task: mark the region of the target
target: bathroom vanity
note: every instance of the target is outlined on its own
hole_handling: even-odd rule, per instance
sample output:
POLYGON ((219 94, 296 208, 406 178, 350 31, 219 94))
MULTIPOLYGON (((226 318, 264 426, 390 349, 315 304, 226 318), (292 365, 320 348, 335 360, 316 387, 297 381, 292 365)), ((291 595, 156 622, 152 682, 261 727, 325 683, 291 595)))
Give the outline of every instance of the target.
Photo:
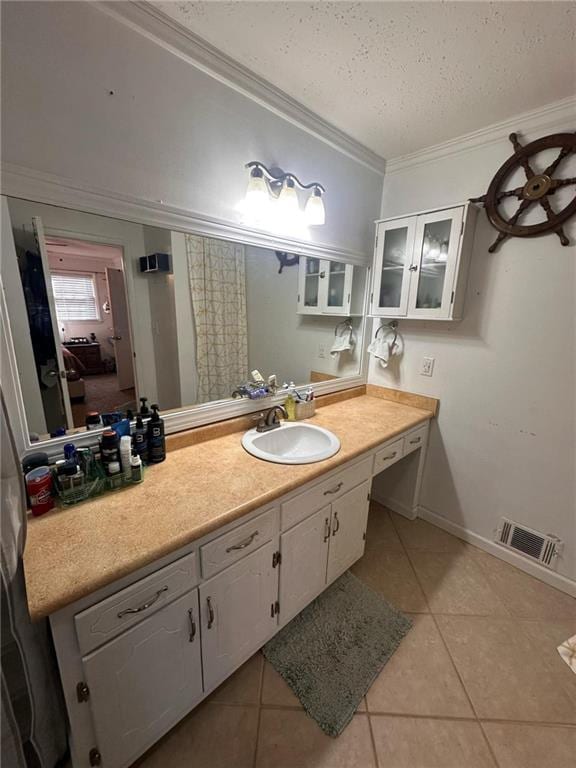
POLYGON ((166 463, 150 469, 145 484, 30 522, 25 558, 29 606, 33 618, 49 615, 69 717, 74 768, 98 765, 113 768, 128 766, 223 681, 363 554, 371 489, 377 498, 404 514, 415 516, 429 423, 436 401, 424 399, 419 408, 364 394, 319 408, 313 422, 333 431, 341 440, 341 451, 327 461, 298 466, 274 464, 254 458, 241 448, 241 432, 229 434, 170 452, 166 463))

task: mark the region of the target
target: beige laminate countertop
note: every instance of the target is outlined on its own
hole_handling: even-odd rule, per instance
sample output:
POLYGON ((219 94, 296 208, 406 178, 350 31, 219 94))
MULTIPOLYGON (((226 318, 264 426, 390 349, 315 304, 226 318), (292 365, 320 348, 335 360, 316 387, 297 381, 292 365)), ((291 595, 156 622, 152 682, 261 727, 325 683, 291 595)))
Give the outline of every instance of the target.
POLYGON ((50 614, 264 505, 404 431, 430 419, 433 415, 430 411, 370 396, 365 395, 321 407, 311 421, 332 431, 341 439, 341 450, 332 458, 309 465, 285 465, 266 462, 250 456, 241 446, 241 433, 230 434, 171 452, 164 463, 148 468, 144 483, 68 508, 30 519, 24 556, 25 575, 30 615, 34 621, 50 614))

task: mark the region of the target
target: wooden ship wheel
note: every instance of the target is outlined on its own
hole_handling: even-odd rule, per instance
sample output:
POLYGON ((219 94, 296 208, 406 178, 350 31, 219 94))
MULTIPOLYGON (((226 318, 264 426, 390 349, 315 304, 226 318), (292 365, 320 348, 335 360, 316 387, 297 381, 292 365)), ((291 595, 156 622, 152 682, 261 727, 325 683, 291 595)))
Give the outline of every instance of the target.
POLYGON ((552 205, 551 200, 560 188, 576 184, 576 177, 566 178, 553 178, 563 160, 576 152, 576 133, 560 133, 543 137, 522 147, 515 132, 508 137, 514 146, 515 152, 497 171, 486 194, 469 201, 483 203, 490 221, 499 232, 495 241, 488 249, 492 254, 507 237, 532 237, 551 232, 557 233, 563 246, 569 245, 569 240, 561 227, 576 211, 576 195, 558 211, 552 205), (559 148, 558 156, 542 172, 534 171, 530 163, 531 159, 541 151, 559 148), (523 224, 519 222, 527 211, 534 205, 539 205, 544 211, 546 218, 539 223, 523 224), (511 189, 505 189, 509 177, 521 167, 526 175, 526 182, 521 186, 511 189), (498 209, 506 198, 515 198, 520 202, 516 212, 508 218, 498 209))

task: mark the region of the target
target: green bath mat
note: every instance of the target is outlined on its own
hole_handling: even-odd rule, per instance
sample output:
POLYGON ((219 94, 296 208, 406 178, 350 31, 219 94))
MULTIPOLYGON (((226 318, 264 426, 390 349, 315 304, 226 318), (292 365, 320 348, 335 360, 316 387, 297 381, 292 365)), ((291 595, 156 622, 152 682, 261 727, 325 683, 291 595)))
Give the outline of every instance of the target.
POLYGON ((391 606, 379 595, 351 574, 347 572, 298 615, 264 646, 263 654, 298 697, 307 713, 316 721, 324 732, 334 737, 340 734, 353 717, 363 697, 412 625, 410 620, 391 606))

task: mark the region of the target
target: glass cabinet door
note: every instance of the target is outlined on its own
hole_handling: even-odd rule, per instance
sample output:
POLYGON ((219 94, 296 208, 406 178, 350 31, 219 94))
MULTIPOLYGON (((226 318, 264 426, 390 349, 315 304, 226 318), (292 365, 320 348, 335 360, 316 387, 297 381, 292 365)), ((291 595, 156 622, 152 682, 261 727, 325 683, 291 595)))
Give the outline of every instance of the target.
POLYGON ((348 314, 350 310, 350 295, 352 274, 353 266, 342 263, 331 261, 324 262, 327 282, 327 291, 325 312, 331 314, 348 314))
POLYGON ((412 267, 413 273, 410 289, 409 314, 424 317, 449 317, 454 278, 456 268, 462 220, 463 208, 458 208, 417 217, 414 255, 412 267))
POLYGON ((299 312, 306 314, 321 314, 321 309, 322 297, 324 289, 323 281, 327 278, 320 259, 312 257, 301 257, 299 264, 299 283, 298 306, 299 312))
POLYGON ((416 219, 412 217, 378 224, 374 282, 374 288, 371 298, 371 315, 398 316, 406 315, 408 299, 409 275, 408 268, 411 262, 414 240, 416 219))

